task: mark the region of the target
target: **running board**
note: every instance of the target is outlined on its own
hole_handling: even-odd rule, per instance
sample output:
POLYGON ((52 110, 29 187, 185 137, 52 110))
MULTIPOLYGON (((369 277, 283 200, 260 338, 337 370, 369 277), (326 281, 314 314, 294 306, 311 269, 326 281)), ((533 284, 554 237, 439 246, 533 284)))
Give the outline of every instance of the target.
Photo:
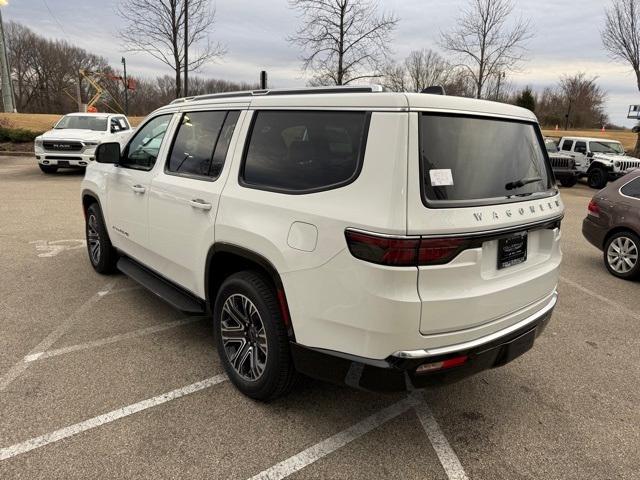
POLYGON ((205 302, 175 285, 131 259, 127 257, 121 257, 117 263, 117 268, 123 273, 177 309, 186 313, 197 314, 205 313, 205 302))

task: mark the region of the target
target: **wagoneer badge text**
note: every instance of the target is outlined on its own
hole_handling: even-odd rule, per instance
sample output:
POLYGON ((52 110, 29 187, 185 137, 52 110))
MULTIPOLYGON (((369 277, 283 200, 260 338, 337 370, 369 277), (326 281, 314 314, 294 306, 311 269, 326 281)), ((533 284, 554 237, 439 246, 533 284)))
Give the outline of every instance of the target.
MULTIPOLYGON (((543 202, 536 205, 530 205, 527 207, 521 207, 517 209, 507 209, 502 214, 494 210, 491 214, 491 219, 498 220, 504 217, 510 218, 514 216, 514 215, 523 216, 534 214, 537 212, 542 212, 551 211, 555 208, 560 208, 560 204, 559 200, 553 200, 555 201, 543 202)), ((478 212, 473 214, 474 218, 479 222, 483 220, 483 214, 488 212, 478 212)))

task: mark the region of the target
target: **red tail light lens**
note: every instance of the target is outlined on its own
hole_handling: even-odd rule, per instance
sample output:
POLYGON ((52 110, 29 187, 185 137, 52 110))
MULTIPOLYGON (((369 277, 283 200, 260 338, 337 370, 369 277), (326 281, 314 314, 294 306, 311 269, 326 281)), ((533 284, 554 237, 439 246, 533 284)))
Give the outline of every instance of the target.
POLYGON ((600 212, 600 208, 596 201, 592 199, 588 205, 588 214, 592 215, 596 217, 599 217, 600 212))
POLYGON ((356 258, 373 263, 391 266, 411 266, 444 264, 453 259, 468 243, 463 239, 455 238, 428 239, 416 237, 387 237, 374 234, 351 231, 347 230, 345 234, 350 253, 356 258))

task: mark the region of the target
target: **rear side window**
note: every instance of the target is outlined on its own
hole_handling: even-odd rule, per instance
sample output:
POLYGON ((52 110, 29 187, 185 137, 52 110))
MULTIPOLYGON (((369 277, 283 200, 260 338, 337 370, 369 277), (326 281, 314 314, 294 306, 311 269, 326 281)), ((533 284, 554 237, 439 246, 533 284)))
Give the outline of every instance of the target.
POLYGON ((239 115, 237 111, 228 112, 224 111, 210 111, 206 112, 183 112, 165 170, 168 173, 214 179, 218 177, 222 169, 233 131, 239 115))
POLYGON ((574 148, 574 152, 584 154, 588 153, 587 152, 586 142, 582 141, 577 141, 574 148))
POLYGON ((287 193, 307 193, 335 188, 345 185, 353 181, 359 173, 363 159, 370 114, 363 112, 285 111, 260 111, 256 114, 245 154, 243 168, 241 172, 241 182, 246 186, 287 193))
POLYGON ((639 177, 625 184, 620 190, 622 194, 631 197, 640 199, 640 177, 639 177))
POLYGON ((478 205, 504 202, 506 199, 521 200, 525 197, 543 194, 553 190, 542 139, 533 123, 486 118, 424 113, 420 119, 420 143, 422 191, 425 204, 437 207, 478 205))
POLYGON ((564 140, 563 144, 561 149, 564 151, 571 151, 571 150, 573 146, 573 141, 569 140, 564 140))

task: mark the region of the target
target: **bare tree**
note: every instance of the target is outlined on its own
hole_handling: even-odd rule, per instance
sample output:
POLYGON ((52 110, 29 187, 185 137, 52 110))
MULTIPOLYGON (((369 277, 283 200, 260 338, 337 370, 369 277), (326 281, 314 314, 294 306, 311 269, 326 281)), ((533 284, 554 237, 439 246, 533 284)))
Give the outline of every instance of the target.
MULTIPOLYGON (((118 13, 127 22, 121 33, 127 51, 145 52, 169 66, 175 72, 175 96, 180 97, 182 90, 181 74, 184 68, 184 24, 185 20, 184 9, 184 0, 123 0, 118 7, 118 13)), ((209 36, 215 22, 215 9, 211 8, 209 0, 189 0, 188 20, 189 28, 187 43, 189 47, 188 71, 196 71, 203 65, 224 55, 225 49, 220 43, 211 43, 209 36), (191 47, 198 48, 193 52, 191 47)))
POLYGON ((507 23, 513 11, 513 4, 508 0, 471 0, 470 6, 457 21, 458 27, 450 33, 442 33, 440 41, 442 47, 453 54, 459 60, 459 65, 465 69, 475 85, 476 97, 482 98, 485 85, 489 79, 514 70, 523 59, 524 55, 524 45, 532 36, 530 32, 530 23, 522 19, 517 19, 510 29, 507 23))
POLYGON ((379 77, 385 60, 388 58, 391 35, 398 21, 393 13, 378 14, 378 0, 289 0, 290 7, 301 13, 302 25, 288 40, 304 49, 303 69, 313 73, 312 85, 345 85, 361 79, 379 77))
MULTIPOLYGON (((640 90, 640 9, 636 4, 636 0, 614 0, 610 8, 606 10, 606 16, 605 27, 602 33, 602 40, 605 48, 612 58, 626 62, 630 65, 635 74, 638 89, 640 90)), ((640 133, 636 140, 636 145, 634 151, 636 156, 640 155, 640 133)))
POLYGON ((430 49, 414 50, 405 59, 401 64, 393 62, 387 64, 382 71, 383 83, 389 89, 395 91, 404 91, 419 92, 428 86, 437 85, 445 86, 448 82, 453 73, 453 69, 449 63, 438 53, 430 49))

